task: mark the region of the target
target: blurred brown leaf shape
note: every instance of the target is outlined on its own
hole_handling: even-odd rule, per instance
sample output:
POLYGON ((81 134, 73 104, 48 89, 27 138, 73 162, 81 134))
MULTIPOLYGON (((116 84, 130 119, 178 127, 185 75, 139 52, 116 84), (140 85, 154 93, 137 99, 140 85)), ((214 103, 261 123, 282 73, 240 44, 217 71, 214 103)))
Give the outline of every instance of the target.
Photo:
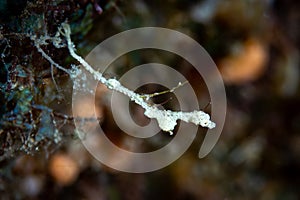
POLYGON ((258 78, 263 74, 266 68, 266 64, 268 60, 268 54, 265 45, 258 40, 252 38, 245 41, 237 52, 221 60, 219 64, 223 78, 226 83, 233 84, 238 84, 256 80, 258 78))
POLYGON ((68 155, 69 154, 62 153, 58 153, 53 155, 51 159, 50 158, 49 169, 50 173, 56 182, 61 185, 69 185, 73 183, 76 179, 80 171, 79 167, 75 160, 68 155))

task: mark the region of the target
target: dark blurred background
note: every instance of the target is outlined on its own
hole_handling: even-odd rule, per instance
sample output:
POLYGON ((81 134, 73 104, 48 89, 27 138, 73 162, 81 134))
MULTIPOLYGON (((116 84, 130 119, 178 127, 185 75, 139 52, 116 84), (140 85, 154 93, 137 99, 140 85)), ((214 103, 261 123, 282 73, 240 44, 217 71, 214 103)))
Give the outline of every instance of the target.
MULTIPOLYGON (((300 198, 300 100, 299 76, 300 18, 300 2, 295 0, 186 0, 130 0, 126 1, 102 0, 38 0, 34 1, 0 0, 0 6, 1 99, 0 120, 0 199, 178 199, 261 199, 296 200, 300 198), (80 140, 74 131, 72 119, 65 116, 71 115, 70 94, 71 82, 66 74, 56 69, 51 73, 49 63, 38 53, 26 34, 54 34, 59 24, 67 20, 71 24, 74 42, 79 53, 84 56, 103 40, 119 32, 133 28, 147 26, 157 26, 177 30, 190 36, 203 46, 215 61, 223 77, 226 88, 228 105, 225 127, 218 142, 211 153, 203 159, 199 159, 197 155, 206 130, 200 127, 197 138, 187 152, 171 165, 158 171, 142 174, 131 174, 114 171, 94 160, 82 146, 80 140), (53 73, 59 89, 56 88, 51 77, 53 73)), ((153 50, 141 53, 133 53, 121 58, 116 70, 105 75, 119 77, 133 66, 155 60, 174 66, 190 80, 199 98, 200 106, 209 110, 206 85, 197 85, 199 78, 185 61, 163 53, 156 54, 153 50)), ((114 123, 110 111, 103 100, 99 100, 98 113, 103 120, 102 125, 112 140, 121 145, 127 142, 126 138, 114 123)), ((50 45, 43 49, 60 64, 66 67, 75 61, 69 57, 66 49, 58 50, 50 45)), ((158 139, 165 144, 173 138, 166 133, 161 133, 158 139)), ((100 99, 106 96, 107 90, 101 84, 97 93, 100 99)), ((157 103, 164 102, 170 98, 168 95, 157 99, 157 103)), ((144 93, 157 88, 144 88, 144 93)), ((148 146, 155 146, 150 140, 148 146)))

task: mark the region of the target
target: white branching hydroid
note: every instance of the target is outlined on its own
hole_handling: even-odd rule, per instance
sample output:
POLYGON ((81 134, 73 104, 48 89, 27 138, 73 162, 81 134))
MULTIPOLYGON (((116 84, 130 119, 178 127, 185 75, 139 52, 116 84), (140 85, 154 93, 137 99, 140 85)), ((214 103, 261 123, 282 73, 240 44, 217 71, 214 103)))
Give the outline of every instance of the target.
MULTIPOLYGON (((74 45, 71 40, 71 33, 70 26, 64 22, 60 28, 58 33, 62 34, 67 40, 67 46, 71 56, 79 62, 83 67, 86 70, 93 75, 94 79, 102 83, 112 90, 117 91, 129 97, 131 101, 133 101, 145 109, 144 115, 149 118, 156 119, 160 128, 164 131, 168 132, 172 135, 174 129, 177 124, 177 120, 181 120, 190 123, 211 129, 217 125, 210 120, 210 116, 202 111, 182 112, 167 110, 163 110, 159 109, 156 105, 153 105, 148 102, 149 98, 160 94, 155 92, 153 95, 145 95, 139 94, 123 86, 118 80, 111 78, 112 79, 107 79, 99 72, 95 70, 80 56, 76 54, 74 45)), ((45 45, 47 40, 51 40, 56 47, 64 47, 61 43, 60 35, 56 34, 55 38, 46 37, 38 39, 32 37, 38 50, 42 55, 45 58, 53 65, 62 70, 70 74, 72 78, 76 78, 76 75, 74 75, 74 70, 76 73, 76 69, 71 70, 67 70, 54 62, 40 47, 40 45, 45 45)), ((172 92, 178 87, 182 85, 180 82, 179 85, 173 89, 169 90, 172 92)))

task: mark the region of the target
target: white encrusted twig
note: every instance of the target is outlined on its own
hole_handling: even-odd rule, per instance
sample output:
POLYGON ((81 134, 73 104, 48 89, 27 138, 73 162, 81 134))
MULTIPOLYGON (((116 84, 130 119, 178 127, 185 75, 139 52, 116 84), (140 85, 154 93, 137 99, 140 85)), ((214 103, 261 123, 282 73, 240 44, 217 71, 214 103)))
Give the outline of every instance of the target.
MULTIPOLYGON (((162 93, 155 93, 151 95, 139 94, 125 87, 117 80, 113 78, 108 79, 103 77, 102 73, 96 71, 80 56, 76 54, 74 44, 72 43, 70 26, 64 22, 59 30, 59 33, 66 37, 67 42, 67 46, 71 56, 79 62, 83 66, 85 70, 92 74, 95 80, 99 81, 108 87, 109 89, 117 91, 129 97, 131 101, 133 101, 145 109, 144 115, 148 117, 152 118, 157 120, 160 128, 164 131, 168 132, 172 135, 174 129, 177 124, 177 120, 181 120, 186 122, 191 123, 212 129, 217 125, 210 120, 210 116, 203 111, 181 112, 174 111, 168 110, 161 110, 156 106, 148 103, 149 98, 150 98, 158 95, 162 93)), ((53 60, 47 55, 46 55, 44 51, 40 49, 39 52, 57 68, 61 69, 63 67, 55 65, 53 60)), ((173 92, 174 90, 182 85, 180 82, 179 85, 167 92, 173 92)), ((56 37, 60 35, 56 35, 54 41, 57 43, 62 41, 56 37)), ((70 70, 63 69, 72 76, 70 70)), ((40 45, 36 43, 38 50, 40 45)))

